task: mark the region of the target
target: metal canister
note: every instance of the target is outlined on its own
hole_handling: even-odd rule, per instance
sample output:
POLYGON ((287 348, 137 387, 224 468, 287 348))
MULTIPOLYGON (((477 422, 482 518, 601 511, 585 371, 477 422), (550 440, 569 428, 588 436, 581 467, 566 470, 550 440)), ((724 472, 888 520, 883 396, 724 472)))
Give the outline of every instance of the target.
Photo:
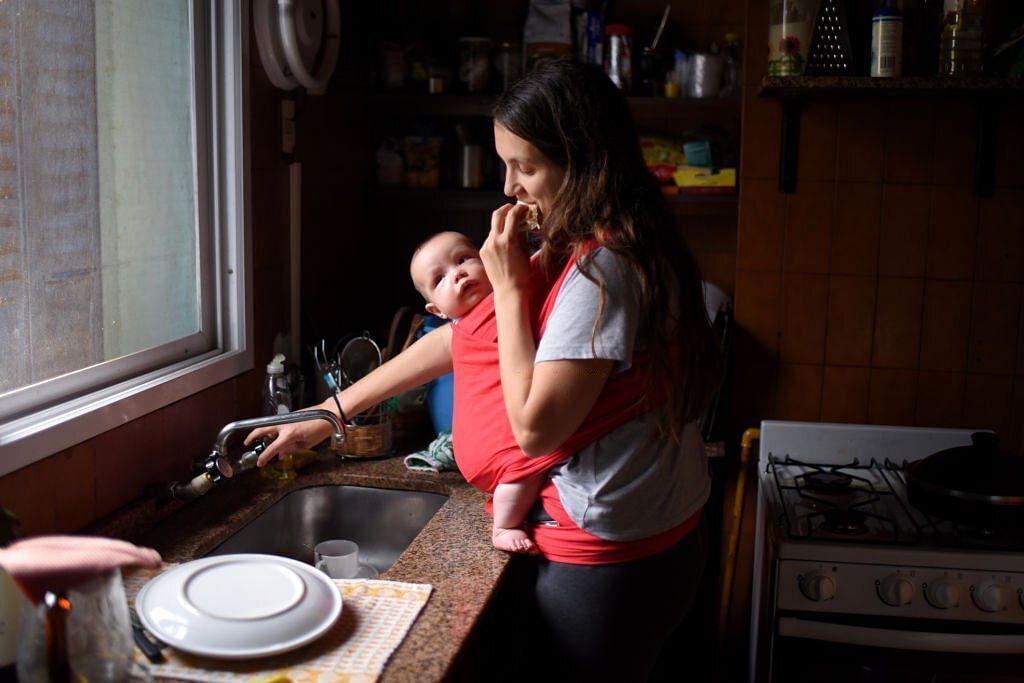
POLYGON ((631 45, 631 32, 629 26, 625 24, 607 24, 605 31, 604 66, 609 78, 625 93, 630 93, 632 80, 631 45))

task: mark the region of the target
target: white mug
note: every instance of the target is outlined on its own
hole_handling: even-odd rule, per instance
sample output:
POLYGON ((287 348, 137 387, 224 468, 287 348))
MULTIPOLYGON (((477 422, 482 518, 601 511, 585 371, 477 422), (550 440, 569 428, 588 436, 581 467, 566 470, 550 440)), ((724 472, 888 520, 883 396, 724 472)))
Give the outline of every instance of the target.
POLYGON ((340 539, 323 541, 315 546, 314 551, 315 567, 335 579, 346 579, 355 577, 359 570, 359 546, 355 542, 340 539))

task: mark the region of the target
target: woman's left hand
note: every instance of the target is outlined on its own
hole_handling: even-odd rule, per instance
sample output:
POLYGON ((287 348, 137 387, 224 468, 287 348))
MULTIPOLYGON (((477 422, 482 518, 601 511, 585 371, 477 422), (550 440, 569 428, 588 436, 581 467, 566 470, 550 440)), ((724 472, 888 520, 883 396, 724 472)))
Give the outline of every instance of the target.
POLYGON ((521 204, 506 204, 492 212, 490 233, 481 248, 480 253, 487 275, 495 292, 512 289, 526 290, 529 279, 529 259, 525 230, 525 223, 528 207, 521 204))

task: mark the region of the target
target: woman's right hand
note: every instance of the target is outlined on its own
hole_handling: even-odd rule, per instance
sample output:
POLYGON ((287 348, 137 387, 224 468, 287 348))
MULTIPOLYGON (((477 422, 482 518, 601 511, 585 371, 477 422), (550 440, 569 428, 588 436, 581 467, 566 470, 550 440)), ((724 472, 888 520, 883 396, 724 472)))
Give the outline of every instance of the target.
POLYGON ((490 232, 479 252, 489 280, 495 292, 507 289, 516 289, 524 292, 528 287, 530 274, 529 259, 525 230, 523 228, 529 207, 525 204, 505 204, 492 213, 490 232))
POLYGON ((250 432, 244 440, 244 444, 248 445, 259 439, 270 439, 268 444, 257 460, 257 465, 262 468, 275 457, 282 454, 288 454, 305 450, 309 450, 334 433, 328 421, 318 419, 314 419, 288 424, 257 428, 250 432))

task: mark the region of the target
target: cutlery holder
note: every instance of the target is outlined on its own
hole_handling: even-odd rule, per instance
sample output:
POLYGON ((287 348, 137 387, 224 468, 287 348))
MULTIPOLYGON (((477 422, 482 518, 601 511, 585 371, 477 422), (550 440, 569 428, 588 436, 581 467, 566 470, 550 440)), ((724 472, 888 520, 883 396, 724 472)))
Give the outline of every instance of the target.
POLYGON ((339 446, 332 436, 331 448, 335 453, 351 457, 373 457, 390 454, 392 450, 392 424, 390 416, 384 415, 375 422, 368 424, 346 424, 347 440, 339 446))

